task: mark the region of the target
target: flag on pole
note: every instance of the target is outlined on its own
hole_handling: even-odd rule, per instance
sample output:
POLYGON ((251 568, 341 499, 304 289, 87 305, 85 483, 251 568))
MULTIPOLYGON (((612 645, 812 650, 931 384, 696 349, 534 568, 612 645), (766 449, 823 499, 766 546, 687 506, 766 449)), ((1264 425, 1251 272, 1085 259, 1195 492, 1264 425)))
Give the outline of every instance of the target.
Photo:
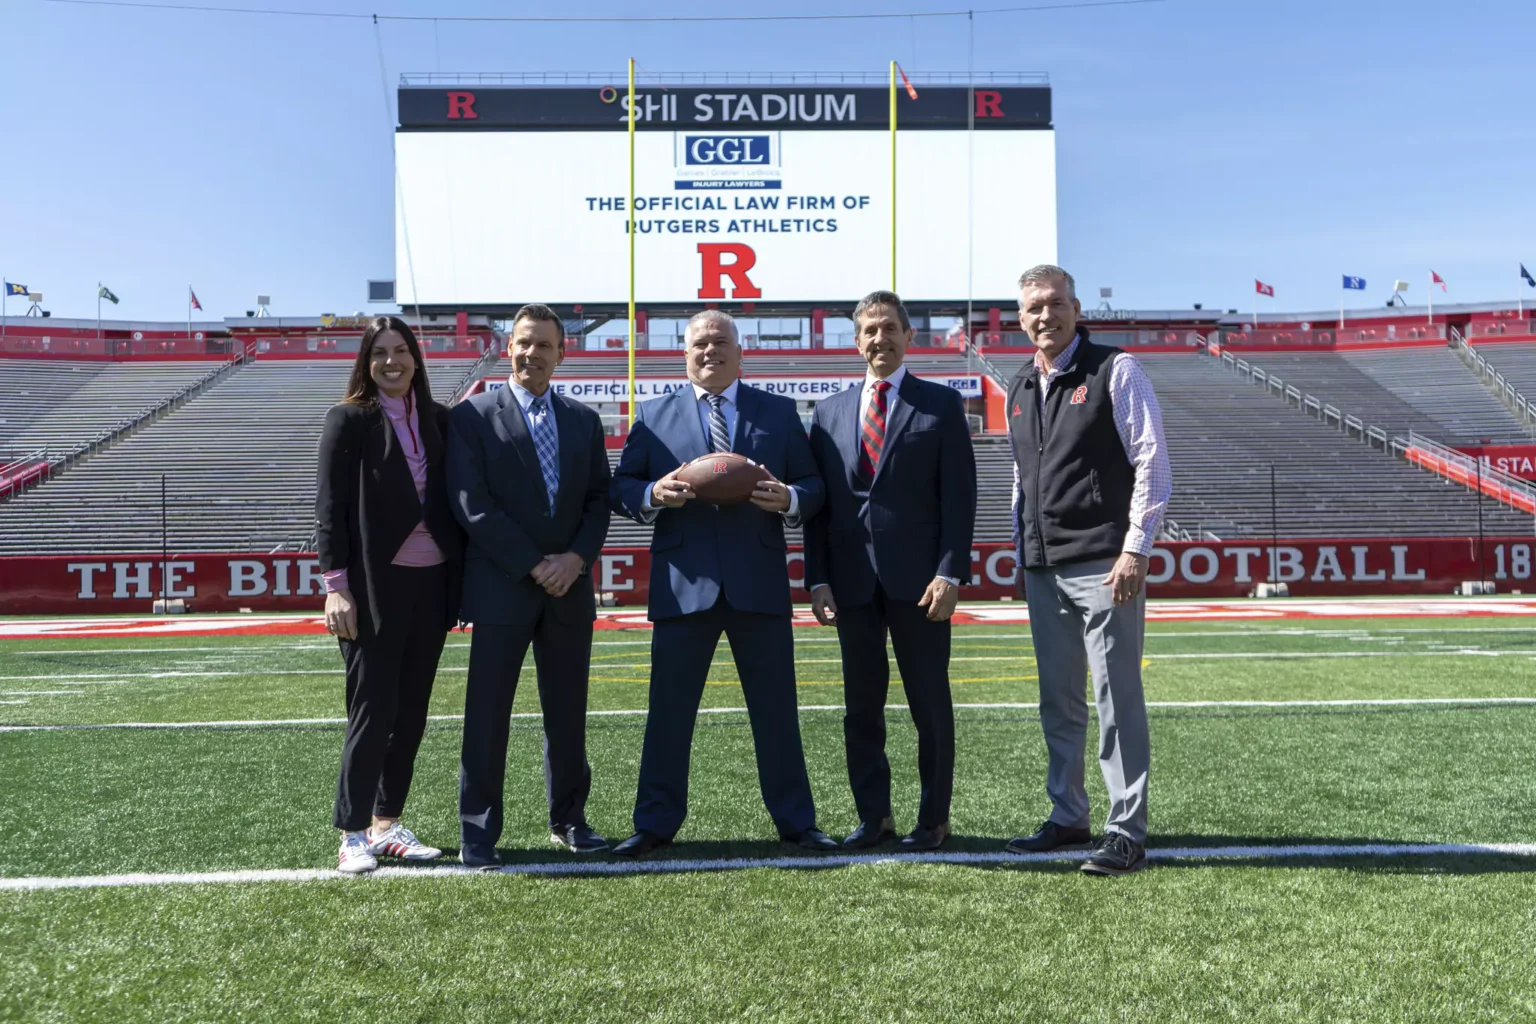
POLYGON ((1343 278, 1343 288, 1347 290, 1365 290, 1366 286, 1366 280, 1362 277, 1345 275, 1343 278))
POLYGON ((1522 263, 1520 265, 1520 277, 1531 287, 1536 288, 1536 280, 1522 263))
POLYGON ((898 62, 896 68, 902 83, 910 99, 914 101, 918 99, 918 92, 900 67, 898 62))
POLYGON ((4 284, 4 293, 8 296, 21 296, 25 297, 29 294, 29 290, 27 286, 6 281, 4 284))
POLYGON ((1265 283, 1256 279, 1255 281, 1256 293, 1274 298, 1274 290, 1273 286, 1265 283))
POLYGON ((189 286, 189 302, 190 308, 202 311, 203 308, 190 285, 189 286))
POLYGON ((119 299, 106 285, 99 285, 98 297, 109 301, 114 304, 119 304, 119 299))
POLYGON ((1432 284, 1439 284, 1444 292, 1448 290, 1444 279, 1440 277, 1440 275, 1431 269, 1432 284))

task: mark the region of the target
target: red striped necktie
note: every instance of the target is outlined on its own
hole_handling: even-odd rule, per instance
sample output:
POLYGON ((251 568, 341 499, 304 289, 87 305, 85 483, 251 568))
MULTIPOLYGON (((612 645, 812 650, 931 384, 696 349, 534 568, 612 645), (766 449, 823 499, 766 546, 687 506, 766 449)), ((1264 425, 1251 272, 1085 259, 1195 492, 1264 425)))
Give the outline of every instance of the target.
POLYGON ((880 380, 873 383, 873 393, 864 411, 861 433, 862 450, 861 473, 867 479, 872 479, 879 462, 885 438, 888 405, 887 396, 890 386, 888 381, 880 380))

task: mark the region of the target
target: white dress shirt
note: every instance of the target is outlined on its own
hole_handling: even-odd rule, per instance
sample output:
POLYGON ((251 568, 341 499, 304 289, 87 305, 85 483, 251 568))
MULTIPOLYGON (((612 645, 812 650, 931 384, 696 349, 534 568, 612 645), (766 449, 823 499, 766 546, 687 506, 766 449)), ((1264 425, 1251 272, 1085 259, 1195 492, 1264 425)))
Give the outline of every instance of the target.
MULTIPOLYGON (((738 415, 737 404, 740 382, 738 378, 719 394, 722 399, 720 406, 730 440, 734 448, 738 415)), ((696 397, 696 408, 705 441, 711 436, 710 421, 713 406, 709 400, 712 393, 694 382, 692 386, 696 397)), ((781 513, 789 527, 799 526, 798 493, 794 487, 786 485, 789 493, 789 509, 781 513)), ((653 481, 644 496, 642 504, 642 520, 646 523, 652 523, 661 510, 652 504, 655 482, 653 481)))
MULTIPOLYGON (((1129 512, 1130 525, 1122 549, 1123 553, 1149 556, 1171 495, 1172 480, 1160 410, 1151 382, 1138 361, 1124 351, 1113 358, 1108 385, 1115 427, 1135 474, 1129 512)), ((1050 366, 1038 352, 1035 361, 1040 380, 1039 393, 1042 413, 1050 385, 1073 365, 1080 334, 1050 366)), ((1021 547, 1018 529, 1018 507, 1022 497, 1017 459, 1014 463, 1012 500, 1015 552, 1021 547)))

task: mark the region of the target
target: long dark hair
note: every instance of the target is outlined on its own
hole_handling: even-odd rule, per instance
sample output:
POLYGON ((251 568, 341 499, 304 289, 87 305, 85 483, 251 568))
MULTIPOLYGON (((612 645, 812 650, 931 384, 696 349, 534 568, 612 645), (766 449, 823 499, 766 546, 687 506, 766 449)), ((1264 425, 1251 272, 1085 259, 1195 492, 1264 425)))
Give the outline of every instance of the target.
POLYGON ((412 380, 412 389, 417 409, 429 408, 432 401, 424 359, 416 337, 405 321, 395 316, 380 316, 372 319, 362 336, 359 351, 351 372, 343 402, 348 404, 375 405, 378 400, 378 387, 370 373, 371 352, 379 335, 392 330, 399 333, 404 339, 415 365, 412 380))

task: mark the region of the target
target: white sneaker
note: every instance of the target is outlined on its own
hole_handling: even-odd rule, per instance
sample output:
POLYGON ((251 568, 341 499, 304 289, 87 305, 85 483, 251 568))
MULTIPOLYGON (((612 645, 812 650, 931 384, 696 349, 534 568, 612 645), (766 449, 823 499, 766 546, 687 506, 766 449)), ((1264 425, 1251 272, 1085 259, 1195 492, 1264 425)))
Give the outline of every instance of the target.
POLYGON ((429 861, 437 859, 443 853, 440 849, 427 846, 419 841, 409 829, 397 822, 386 831, 377 835, 370 833, 366 836, 368 852, 374 856, 385 855, 411 861, 429 861))
POLYGON ((362 831, 343 832, 338 858, 338 871, 345 874, 361 874, 370 872, 376 869, 379 864, 370 848, 366 833, 362 831))

